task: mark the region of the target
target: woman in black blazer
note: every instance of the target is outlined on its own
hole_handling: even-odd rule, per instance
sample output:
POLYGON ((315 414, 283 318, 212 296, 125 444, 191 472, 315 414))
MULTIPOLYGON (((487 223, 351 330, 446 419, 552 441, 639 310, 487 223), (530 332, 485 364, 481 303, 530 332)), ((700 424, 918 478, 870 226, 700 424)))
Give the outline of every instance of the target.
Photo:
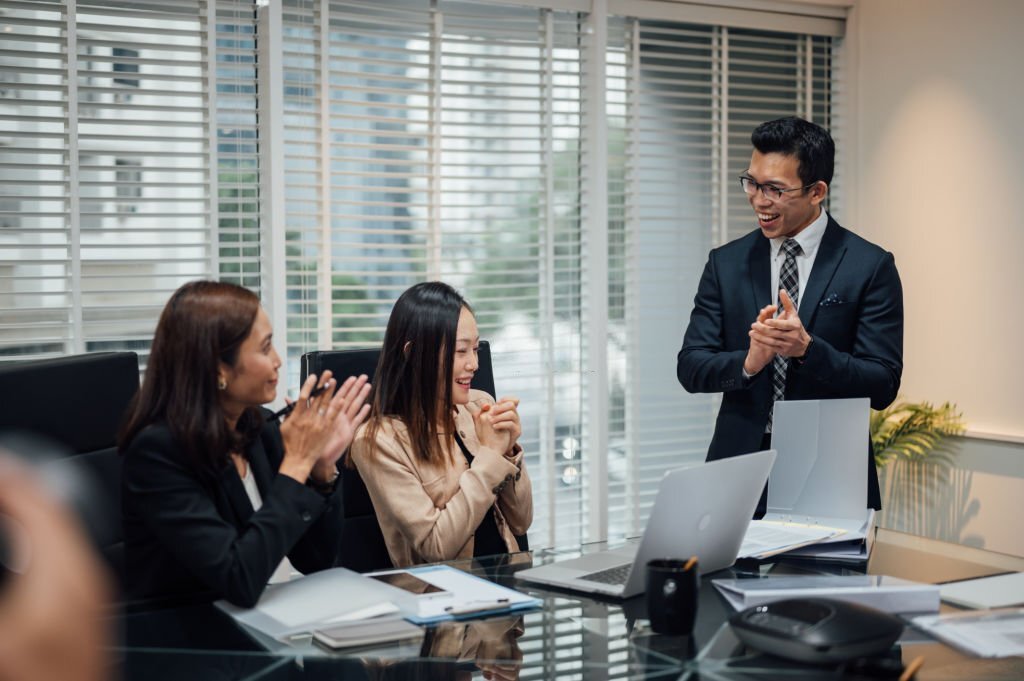
POLYGON ((340 492, 336 492, 337 461, 370 408, 364 402, 370 388, 365 376, 350 378, 335 392, 330 372, 307 378, 291 413, 281 425, 259 406, 275 399, 280 359, 272 345, 270 321, 252 291, 231 284, 199 280, 183 286, 173 294, 158 322, 142 386, 134 401, 120 439, 123 462, 123 497, 127 594, 129 599, 202 594, 206 598, 223 598, 244 608, 255 604, 272 574, 287 556, 299 571, 309 572, 334 566, 343 522, 340 492), (317 385, 329 389, 310 397, 317 385))

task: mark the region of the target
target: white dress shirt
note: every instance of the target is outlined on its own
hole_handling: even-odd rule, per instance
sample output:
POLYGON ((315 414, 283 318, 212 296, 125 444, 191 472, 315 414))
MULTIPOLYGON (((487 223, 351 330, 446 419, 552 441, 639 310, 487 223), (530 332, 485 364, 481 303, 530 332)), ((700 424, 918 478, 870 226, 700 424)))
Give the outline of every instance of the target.
MULTIPOLYGON (((259 510, 262 506, 262 498, 254 477, 251 466, 246 461, 246 473, 242 478, 242 482, 253 508, 254 512, 259 510)), ((268 583, 272 584, 289 581, 294 571, 297 572, 290 562, 289 558, 286 555, 271 576, 268 583)))
MULTIPOLYGON (((798 272, 799 290, 798 311, 803 302, 803 293, 806 289, 809 278, 821 240, 828 222, 827 212, 821 209, 819 216, 793 238, 801 247, 802 251, 800 255, 795 256, 798 272)), ((772 302, 778 304, 780 272, 785 255, 782 251, 782 243, 789 237, 778 237, 770 240, 771 266, 771 280, 772 302)))

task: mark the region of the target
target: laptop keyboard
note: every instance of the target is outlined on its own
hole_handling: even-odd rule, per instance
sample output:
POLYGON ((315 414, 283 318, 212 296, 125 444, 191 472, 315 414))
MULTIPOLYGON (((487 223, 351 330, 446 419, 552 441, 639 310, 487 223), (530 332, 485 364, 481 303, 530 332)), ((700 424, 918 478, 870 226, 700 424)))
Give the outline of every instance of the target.
POLYGON ((628 563, 623 565, 613 567, 578 577, 580 579, 613 585, 624 585, 629 575, 632 564, 628 563))

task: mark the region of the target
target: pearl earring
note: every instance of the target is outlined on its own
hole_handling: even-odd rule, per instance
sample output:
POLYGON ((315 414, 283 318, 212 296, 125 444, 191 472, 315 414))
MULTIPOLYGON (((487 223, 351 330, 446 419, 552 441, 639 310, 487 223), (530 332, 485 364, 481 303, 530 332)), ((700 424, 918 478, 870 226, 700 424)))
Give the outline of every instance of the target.
POLYGON ((227 386, 227 382, 226 381, 223 377, 219 377, 218 382, 218 388, 221 392, 222 391, 226 390, 227 386))

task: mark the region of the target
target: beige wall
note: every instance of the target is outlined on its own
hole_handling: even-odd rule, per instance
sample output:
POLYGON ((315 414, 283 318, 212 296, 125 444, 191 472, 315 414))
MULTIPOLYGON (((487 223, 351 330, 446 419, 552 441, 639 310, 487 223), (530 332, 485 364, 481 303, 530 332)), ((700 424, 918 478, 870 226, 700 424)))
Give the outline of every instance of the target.
POLYGON ((1017 0, 858 0, 851 19, 857 107, 852 121, 856 150, 852 172, 851 228, 894 252, 904 285, 906 310, 905 365, 902 395, 913 400, 954 401, 961 407, 972 432, 996 434, 1004 443, 968 438, 956 442, 957 458, 938 483, 916 491, 916 500, 890 494, 883 524, 1024 556, 1024 537, 1004 531, 1024 510, 1024 135, 1024 3, 1017 0), (952 499, 960 515, 948 518, 952 499))
POLYGON ((857 4, 858 80, 856 218, 855 231, 893 251, 905 286, 906 320, 904 394, 912 399, 954 400, 962 407, 973 431, 1024 437, 1024 220, 1024 2, 1013 0, 862 0, 857 4))

